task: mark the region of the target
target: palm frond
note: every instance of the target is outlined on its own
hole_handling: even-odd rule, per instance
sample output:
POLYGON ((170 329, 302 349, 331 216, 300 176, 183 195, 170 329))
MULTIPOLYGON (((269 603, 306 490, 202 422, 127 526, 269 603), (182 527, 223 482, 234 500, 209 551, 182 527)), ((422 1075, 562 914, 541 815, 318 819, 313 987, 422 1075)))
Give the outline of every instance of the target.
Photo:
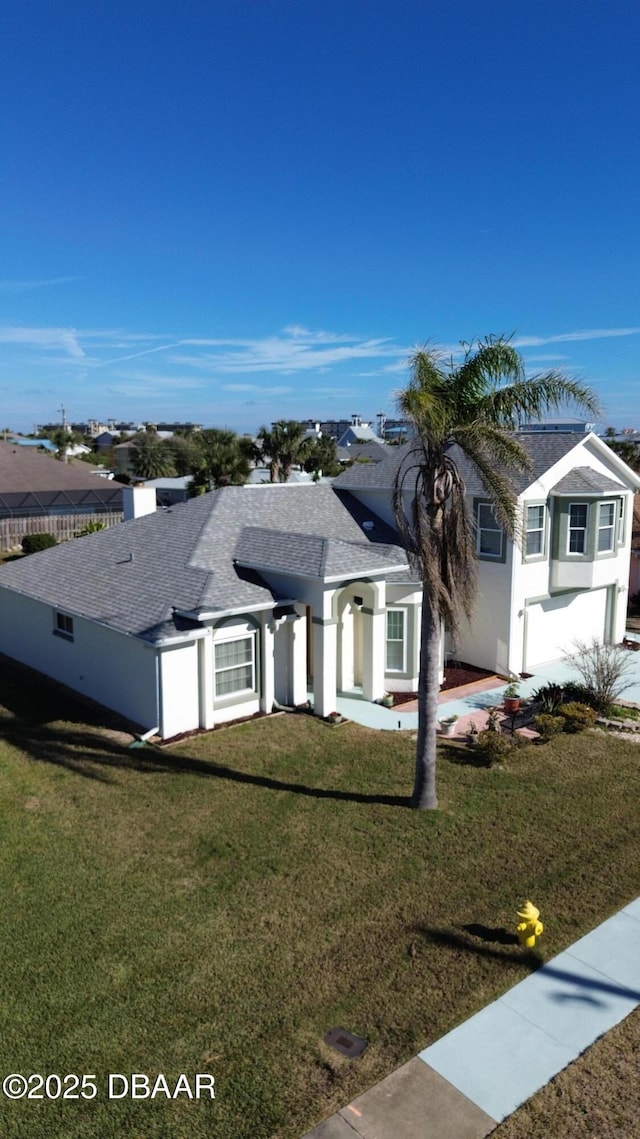
POLYGON ((568 404, 595 417, 600 414, 600 404, 598 398, 587 386, 556 371, 552 370, 487 392, 477 405, 477 415, 495 424, 506 425, 514 429, 523 421, 540 419, 550 410, 556 410, 568 404))

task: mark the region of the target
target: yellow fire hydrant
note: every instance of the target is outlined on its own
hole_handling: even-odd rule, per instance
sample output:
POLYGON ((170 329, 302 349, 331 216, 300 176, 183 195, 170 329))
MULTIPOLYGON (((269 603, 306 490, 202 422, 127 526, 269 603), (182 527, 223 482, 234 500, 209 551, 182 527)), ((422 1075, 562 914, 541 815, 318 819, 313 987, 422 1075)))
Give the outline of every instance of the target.
POLYGON ((533 904, 528 899, 517 913, 517 917, 520 919, 516 928, 519 941, 521 945, 527 948, 533 948, 536 943, 536 938, 540 936, 543 932, 543 924, 539 920, 539 911, 533 904))

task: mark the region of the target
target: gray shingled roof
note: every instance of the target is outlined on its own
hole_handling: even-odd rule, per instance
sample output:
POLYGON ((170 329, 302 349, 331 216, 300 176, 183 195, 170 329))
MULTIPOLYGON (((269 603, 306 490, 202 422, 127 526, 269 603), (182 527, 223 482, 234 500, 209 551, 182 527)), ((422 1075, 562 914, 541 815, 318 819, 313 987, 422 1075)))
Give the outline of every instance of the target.
MULTIPOLYGON (((74 614, 96 620, 123 632, 154 641, 178 635, 184 625, 173 609, 186 613, 236 610, 269 605, 280 598, 255 571, 234 565, 234 554, 244 527, 300 533, 371 550, 370 562, 387 556, 387 549, 397 538, 392 530, 348 494, 336 492, 327 485, 228 487, 159 512, 136 519, 3 566, 0 570, 0 586, 5 586, 74 614), (362 530, 363 521, 373 520, 373 529, 362 530)), ((352 573, 360 572, 361 549, 353 549, 352 573)), ((335 550, 345 554, 341 544, 335 550)))
POLYGON ((361 460, 376 462, 384 461, 393 453, 390 445, 380 440, 369 441, 369 442, 349 444, 342 446, 337 446, 337 457, 340 462, 349 462, 361 460))
POLYGON ((625 488, 622 484, 588 467, 576 467, 569 472, 551 488, 551 493, 559 495, 575 494, 586 495, 596 495, 610 492, 620 494, 625 488))
MULTIPOLYGON (((512 479, 517 492, 521 492, 571 450, 579 445, 586 436, 570 433, 520 432, 517 437, 532 459, 532 471, 527 473, 516 472, 512 479)), ((390 491, 393 487, 399 467, 406 460, 408 468, 414 443, 410 442, 394 449, 394 453, 385 461, 375 464, 356 464, 335 479, 333 485, 338 489, 382 489, 390 491)), ((467 491, 470 495, 485 494, 486 490, 473 465, 455 445, 450 450, 465 480, 467 491)))
POLYGON ((264 572, 272 571, 324 578, 338 577, 344 574, 373 572, 377 570, 405 565, 407 560, 403 551, 399 546, 373 545, 365 541, 354 542, 297 532, 273 530, 259 527, 246 527, 242 530, 235 552, 236 563, 264 572))

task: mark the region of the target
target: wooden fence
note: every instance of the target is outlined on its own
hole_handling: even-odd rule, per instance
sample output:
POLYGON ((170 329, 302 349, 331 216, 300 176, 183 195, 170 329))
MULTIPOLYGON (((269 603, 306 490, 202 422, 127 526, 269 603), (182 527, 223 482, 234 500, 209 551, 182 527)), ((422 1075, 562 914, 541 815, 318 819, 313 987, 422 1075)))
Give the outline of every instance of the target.
POLYGON ((23 537, 30 534, 46 532, 53 534, 59 543, 74 539, 89 523, 101 523, 107 528, 121 522, 123 518, 122 512, 111 511, 99 513, 19 517, 7 517, 0 519, 0 550, 7 551, 20 548, 23 537))

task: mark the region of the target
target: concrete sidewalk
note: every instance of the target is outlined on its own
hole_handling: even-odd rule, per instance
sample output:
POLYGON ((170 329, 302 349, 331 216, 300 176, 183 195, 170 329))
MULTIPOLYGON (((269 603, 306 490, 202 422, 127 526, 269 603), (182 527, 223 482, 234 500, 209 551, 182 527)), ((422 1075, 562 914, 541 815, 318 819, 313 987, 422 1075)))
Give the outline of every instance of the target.
POLYGON ((497 999, 307 1134, 307 1139, 436 1139, 481 1139, 592 1044, 640 1004, 640 897, 497 999))

